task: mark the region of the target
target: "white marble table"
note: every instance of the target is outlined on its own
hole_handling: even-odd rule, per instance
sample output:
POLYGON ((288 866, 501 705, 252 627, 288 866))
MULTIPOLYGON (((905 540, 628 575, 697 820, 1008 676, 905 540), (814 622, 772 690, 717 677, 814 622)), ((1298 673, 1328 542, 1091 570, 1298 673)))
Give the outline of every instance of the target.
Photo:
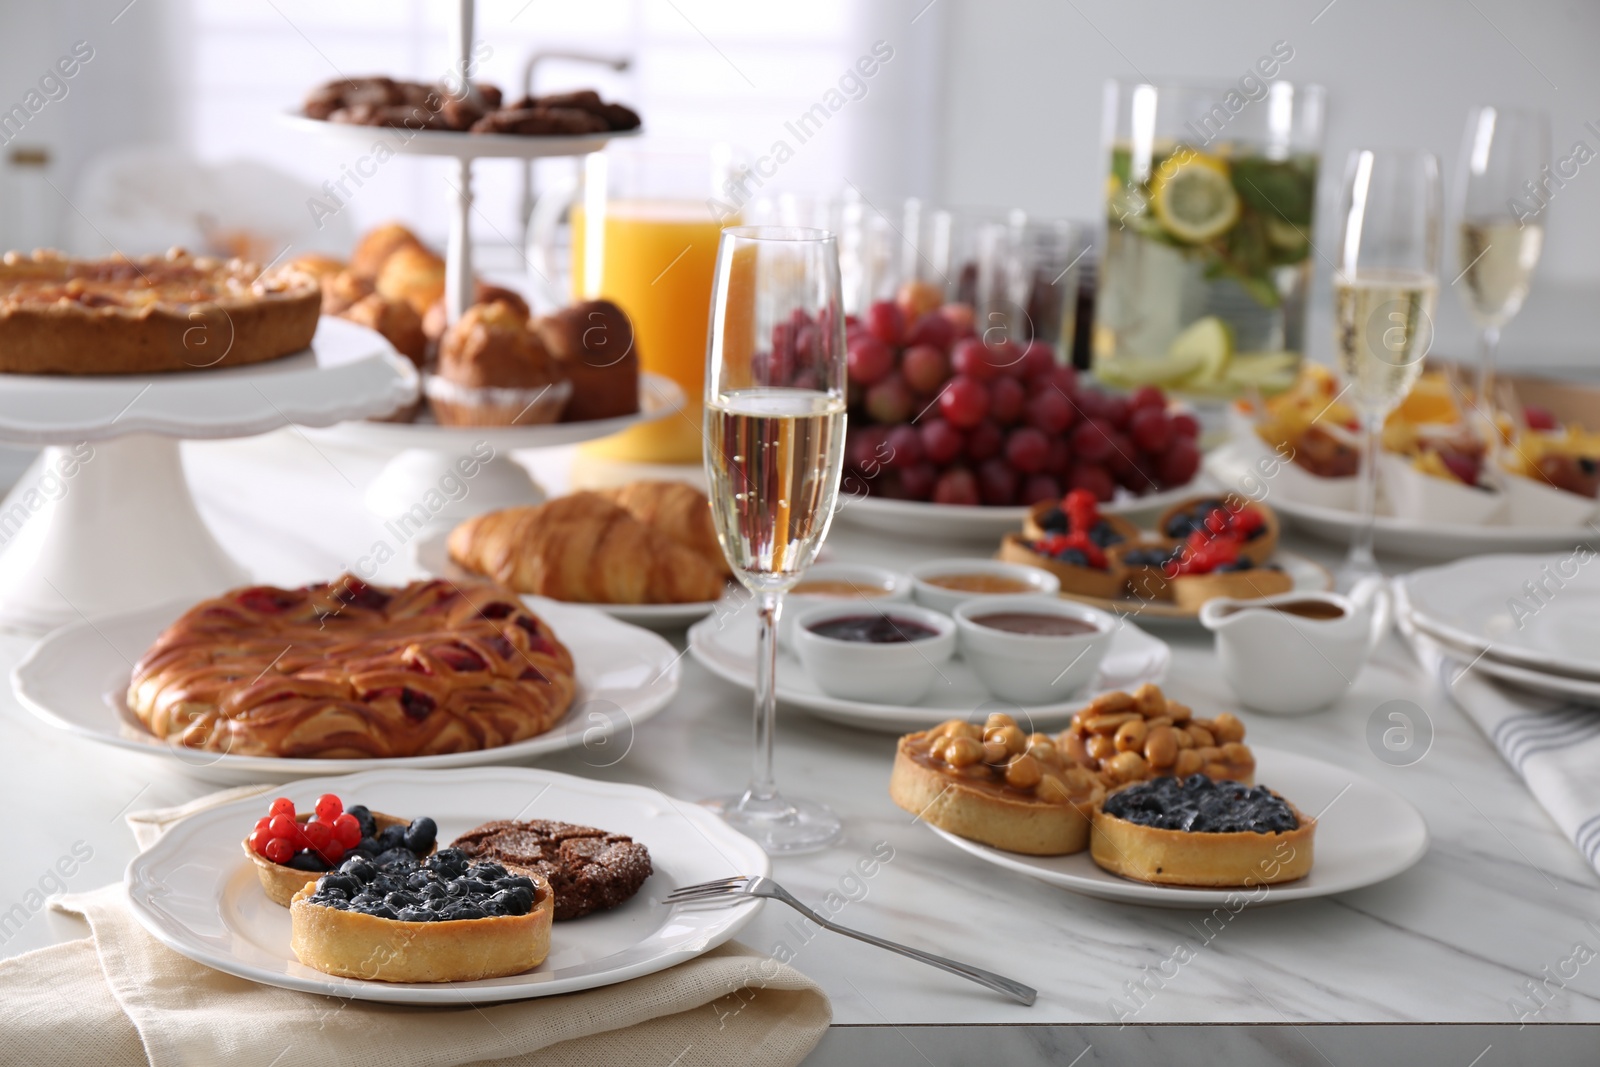
MULTIPOLYGON (((1404 649, 1391 637, 1345 700, 1333 710, 1293 721, 1242 712, 1253 742, 1305 752, 1373 778, 1409 798, 1428 818, 1433 846, 1417 867, 1385 884, 1330 899, 1245 909, 1206 944, 1198 914, 1099 902, 987 867, 948 846, 892 804, 885 793, 893 741, 781 710, 777 764, 780 783, 832 802, 848 823, 844 843, 822 854, 776 861, 776 878, 809 902, 852 890, 839 921, 1000 971, 1041 989, 1038 1004, 1024 1009, 939 972, 855 942, 803 927, 795 914, 771 904, 742 937, 768 953, 781 942, 832 997, 836 1022, 813 1062, 894 1064, 1231 1062, 1508 1064, 1600 1061, 1600 957, 1539 988, 1544 1005, 1535 1016, 1528 985, 1567 970, 1579 943, 1600 952, 1600 897, 1595 876, 1475 729, 1420 677, 1404 649), (1390 767, 1369 751, 1363 731, 1374 708, 1397 698, 1424 708, 1436 734, 1429 755, 1410 767, 1390 767), (886 845, 893 855, 860 890, 848 878, 856 862, 886 845), (1181 941, 1195 947, 1194 958, 1169 978, 1156 971, 1181 941)), ((80 890, 118 879, 135 846, 120 817, 128 810, 181 802, 213 788, 132 757, 73 742, 32 721, 7 691, 1 698, 0 801, 6 816, 8 862, 0 865, 0 956, 83 935, 70 921, 33 906, 39 888, 80 890), (52 868, 75 849, 93 855, 64 880, 52 868)), ((263 580, 288 584, 327 579, 385 542, 396 553, 380 575, 391 581, 412 576, 405 546, 361 505, 360 492, 385 459, 288 430, 255 439, 184 445, 185 460, 205 517, 219 536, 263 580)), ((610 768, 590 767, 581 752, 545 761, 552 769, 643 783, 687 799, 729 791, 745 782, 750 741, 749 696, 710 676, 690 660, 675 704, 636 732, 628 757, 610 768)), ((1168 689, 1198 710, 1232 707, 1204 634, 1165 630, 1176 652, 1168 689)), ((946 544, 884 544, 840 522, 828 542, 832 558, 904 562, 962 551, 946 544)), ((530 457, 547 486, 562 488, 571 454, 530 457)), ((26 637, 0 636, 0 668, 9 669, 31 644, 26 637)), ((1331 562, 1328 546, 1295 545, 1331 562)))

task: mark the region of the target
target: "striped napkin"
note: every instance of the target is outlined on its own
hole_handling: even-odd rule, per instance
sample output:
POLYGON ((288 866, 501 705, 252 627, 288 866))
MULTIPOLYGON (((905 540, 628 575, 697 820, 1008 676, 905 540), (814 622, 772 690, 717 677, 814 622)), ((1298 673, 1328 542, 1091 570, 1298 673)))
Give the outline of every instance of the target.
POLYGON ((1468 663, 1417 629, 1402 612, 1397 624, 1425 671, 1435 678, 1457 706, 1484 732, 1508 764, 1516 770, 1540 805, 1600 874, 1600 777, 1593 772, 1600 763, 1600 708, 1524 691, 1498 682, 1479 671, 1467 670, 1468 663))

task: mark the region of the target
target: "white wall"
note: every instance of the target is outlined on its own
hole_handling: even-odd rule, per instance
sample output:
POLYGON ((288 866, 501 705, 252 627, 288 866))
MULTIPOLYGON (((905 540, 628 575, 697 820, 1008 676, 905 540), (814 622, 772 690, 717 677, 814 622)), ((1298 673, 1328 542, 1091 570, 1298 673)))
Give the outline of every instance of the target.
MULTIPOLYGON (((1283 77, 1327 86, 1329 101, 1318 245, 1330 246, 1332 208, 1347 151, 1356 146, 1421 145, 1440 155, 1449 192, 1467 105, 1483 101, 1544 107, 1552 114, 1552 144, 1562 156, 1578 138, 1600 153, 1600 135, 1583 126, 1590 119, 1600 128, 1600 4, 1587 0, 1344 0, 1161 2, 1137 0, 946 0, 944 115, 938 192, 952 203, 1015 203, 1032 210, 1088 219, 1100 218, 1106 164, 1101 143, 1101 89, 1106 78, 1211 83, 1233 81, 1277 41, 1288 41, 1296 52, 1283 77)), ((1542 328, 1559 315, 1540 315, 1558 292, 1600 286, 1600 161, 1584 167, 1550 205, 1546 248, 1529 306, 1505 333, 1506 352, 1534 356, 1560 349, 1594 351, 1592 331, 1582 338, 1542 328)), ((1438 346, 1458 353, 1470 345, 1470 333, 1458 300, 1441 298, 1438 346)), ((1313 351, 1325 349, 1324 331, 1313 330, 1313 351)), ((1326 265, 1320 265, 1316 285, 1326 294, 1326 265)))

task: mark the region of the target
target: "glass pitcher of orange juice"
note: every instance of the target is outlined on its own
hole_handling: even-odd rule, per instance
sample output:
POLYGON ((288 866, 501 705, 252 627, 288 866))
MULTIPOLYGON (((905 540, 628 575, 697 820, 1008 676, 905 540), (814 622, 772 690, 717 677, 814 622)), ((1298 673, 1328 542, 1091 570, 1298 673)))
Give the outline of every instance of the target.
POLYGON ((546 194, 535 209, 530 230, 532 260, 547 280, 559 279, 558 231, 561 214, 568 214, 570 240, 566 292, 554 281, 545 295, 553 301, 609 299, 631 318, 641 369, 674 379, 688 399, 680 414, 634 428, 585 446, 588 453, 618 460, 670 463, 700 463, 702 451, 701 411, 709 310, 720 231, 726 225, 739 225, 738 216, 725 214, 730 195, 723 187, 735 170, 731 150, 719 149, 671 151, 618 145, 584 158, 579 183, 569 196, 546 194))

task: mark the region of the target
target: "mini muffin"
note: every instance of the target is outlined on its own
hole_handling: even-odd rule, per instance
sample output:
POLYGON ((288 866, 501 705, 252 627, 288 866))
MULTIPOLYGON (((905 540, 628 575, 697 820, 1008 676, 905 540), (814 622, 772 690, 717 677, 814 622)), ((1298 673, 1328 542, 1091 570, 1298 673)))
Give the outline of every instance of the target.
POLYGON ((626 314, 611 301, 598 300, 579 303, 535 322, 535 329, 574 387, 562 419, 569 422, 618 417, 639 411, 639 361, 633 328, 626 314))
POLYGON ((422 329, 421 319, 409 304, 373 293, 340 312, 339 317, 374 330, 383 336, 401 354, 405 356, 420 369, 424 363, 427 341, 422 329))
POLYGON ((375 290, 371 281, 348 270, 342 270, 336 273, 322 276, 320 280, 322 293, 321 313, 327 315, 340 315, 356 303, 373 294, 375 290))
POLYGON ((428 308, 443 296, 445 288, 446 266, 444 260, 430 251, 419 246, 402 246, 386 259, 376 279, 376 290, 388 299, 403 300, 411 306, 419 318, 427 312, 428 308))
POLYGON ((356 275, 374 282, 388 258, 402 247, 423 248, 422 242, 408 228, 397 222, 391 222, 377 227, 365 234, 359 242, 350 259, 349 268, 356 275))
POLYGON ((558 421, 570 390, 561 370, 514 306, 499 301, 473 307, 441 337, 437 373, 426 377, 423 387, 440 422, 449 425, 532 425, 558 421))

